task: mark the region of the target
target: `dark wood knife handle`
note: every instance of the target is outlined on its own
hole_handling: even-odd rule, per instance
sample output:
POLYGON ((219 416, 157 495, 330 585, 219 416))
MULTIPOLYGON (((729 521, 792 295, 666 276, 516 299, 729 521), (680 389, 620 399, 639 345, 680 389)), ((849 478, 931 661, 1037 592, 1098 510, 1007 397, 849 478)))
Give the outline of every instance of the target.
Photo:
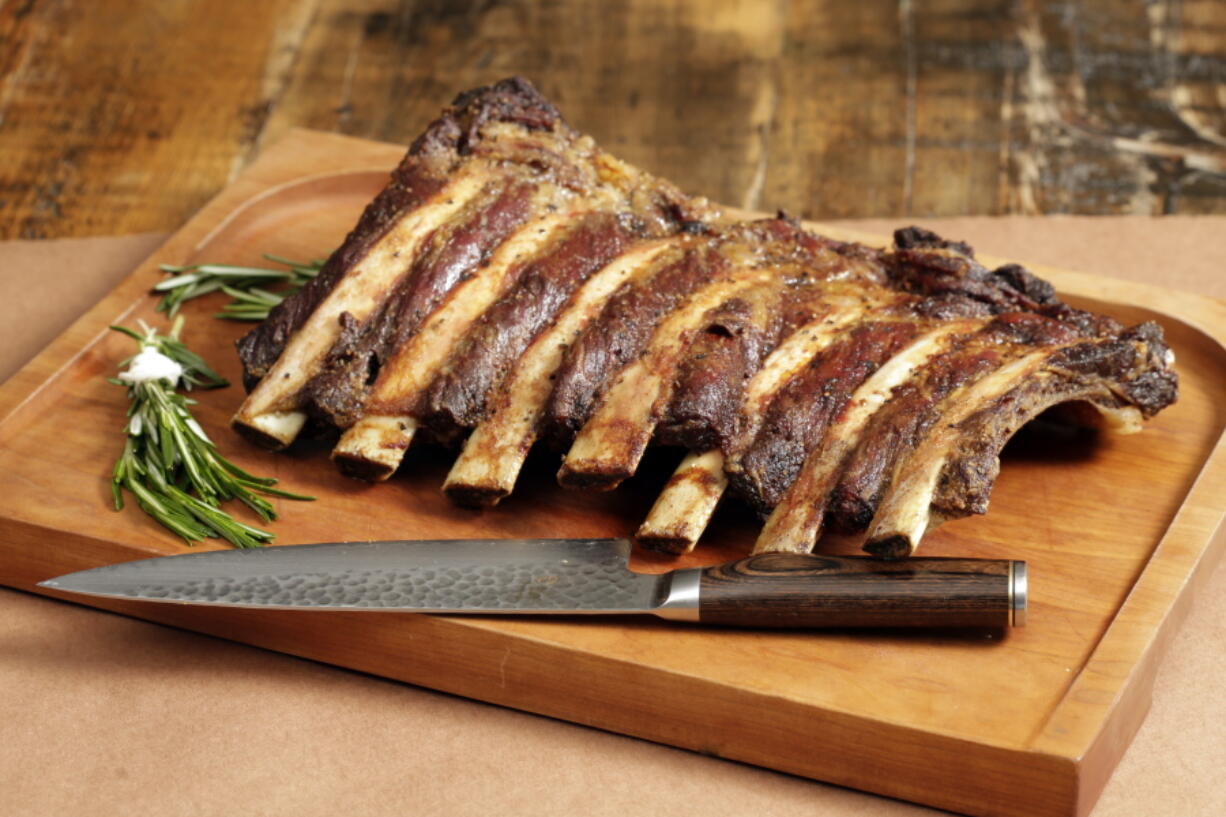
POLYGON ((767 553, 704 569, 700 578, 699 621, 708 624, 763 627, 826 628, 861 627, 1007 627, 1023 624, 1026 601, 1025 562, 929 557, 887 561, 861 557, 835 557, 809 554, 767 553))

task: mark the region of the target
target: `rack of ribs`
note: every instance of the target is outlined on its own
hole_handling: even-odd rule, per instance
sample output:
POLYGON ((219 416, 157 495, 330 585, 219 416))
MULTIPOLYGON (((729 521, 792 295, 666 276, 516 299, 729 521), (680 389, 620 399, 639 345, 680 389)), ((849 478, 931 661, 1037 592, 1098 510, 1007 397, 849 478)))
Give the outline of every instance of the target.
POLYGON ((612 157, 578 132, 525 80, 514 78, 461 94, 422 134, 319 275, 238 343, 249 394, 233 419, 234 428, 258 445, 283 449, 309 425, 340 432, 332 457, 343 474, 376 482, 393 475, 416 436, 461 447, 442 490, 460 505, 491 506, 510 494, 528 452, 538 442, 565 451, 557 479, 566 488, 609 491, 634 474, 648 444, 675 446, 686 452, 637 535, 645 546, 678 553, 693 548, 725 493, 747 502, 766 519, 754 551, 810 551, 825 530, 862 535, 866 551, 890 559, 911 554, 927 530, 939 522, 986 511, 1002 447, 1023 424, 1055 405, 1071 420, 1131 433, 1178 395, 1172 355, 1153 322, 1131 327, 1061 303, 1049 285, 1015 264, 989 270, 968 247, 914 227, 897 231, 892 248, 876 249, 816 236, 785 216, 735 222, 709 203, 612 157))

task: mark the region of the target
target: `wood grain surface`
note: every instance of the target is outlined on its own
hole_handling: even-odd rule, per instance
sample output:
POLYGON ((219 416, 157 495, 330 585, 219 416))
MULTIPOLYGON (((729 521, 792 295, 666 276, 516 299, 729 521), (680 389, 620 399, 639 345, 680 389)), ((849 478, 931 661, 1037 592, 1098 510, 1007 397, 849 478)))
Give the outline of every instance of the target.
POLYGON ((621 157, 725 204, 765 210, 780 208, 807 218, 1008 213, 1226 213, 1226 6, 1217 0, 1078 0, 1048 4, 1032 0, 891 0, 756 2, 749 0, 544 0, 217 0, 171 3, 154 0, 6 0, 0 12, 0 237, 50 237, 175 229, 267 146, 298 125, 404 144, 458 91, 518 72, 532 79, 579 126, 621 157))
POLYGON ((705 624, 757 627, 836 628, 861 627, 1006 628, 1016 623, 1013 615, 1015 563, 1004 559, 965 559, 920 557, 891 561, 817 554, 780 552, 760 554, 733 562, 706 568, 701 572, 700 621, 705 624))
MULTIPOLYGON (((1087 813, 1145 714, 1155 671, 1194 590, 1219 554, 1226 461, 1221 442, 1226 307, 1214 299, 1058 270, 1037 269, 1078 305, 1108 310, 1123 320, 1160 319, 1180 359, 1182 399, 1135 436, 1035 436, 1008 455, 988 516, 944 525, 925 540, 926 555, 1025 559, 1032 569, 1029 625, 1002 637, 884 631, 871 634, 710 630, 649 621, 590 622, 257 611, 104 603, 110 609, 592 726, 968 813, 1038 817, 1087 813)), ((108 323, 154 317, 147 290, 159 262, 254 261, 261 250, 308 257, 334 245, 384 179, 402 148, 295 130, 271 148, 115 290, 0 389, 0 582, 21 588, 66 571, 184 549, 148 519, 135 512, 106 513, 107 471, 124 407, 104 377, 127 352, 124 339, 104 329, 108 323)), ((239 464, 321 498, 311 508, 285 503, 277 542, 289 544, 340 538, 607 536, 631 532, 675 462, 655 460, 625 489, 605 494, 566 493, 552 484, 556 462, 546 457, 527 469, 518 494, 490 512, 454 508, 437 491, 450 463, 448 452, 421 450, 395 480, 372 488, 340 479, 319 446, 276 455, 236 443, 226 426, 240 396, 231 389, 200 394, 199 418, 208 433, 235 443, 229 450, 239 464)), ((699 550, 675 563, 639 552, 631 564, 644 571, 719 563, 744 554, 756 523, 730 505, 699 550)), ((188 304, 188 343, 236 378, 238 361, 225 352, 243 327, 205 319, 217 303, 188 304)))

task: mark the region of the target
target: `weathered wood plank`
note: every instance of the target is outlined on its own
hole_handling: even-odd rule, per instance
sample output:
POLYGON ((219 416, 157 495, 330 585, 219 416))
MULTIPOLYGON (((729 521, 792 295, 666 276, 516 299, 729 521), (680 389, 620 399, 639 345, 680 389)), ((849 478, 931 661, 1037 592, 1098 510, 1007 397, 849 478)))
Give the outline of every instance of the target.
POLYGON ((165 229, 177 225, 220 189, 243 164, 273 100, 266 98, 266 69, 279 66, 272 49, 276 32, 290 25, 298 0, 270 0, 256 3, 140 4, 119 0, 29 0, 0 9, 0 65, 7 69, 0 81, 0 236, 42 237, 165 229), (24 52, 10 62, 13 45, 24 52))
POLYGON ((899 25, 900 5, 892 0, 864 0, 853 5, 818 1, 790 5, 786 51, 780 77, 781 92, 761 206, 780 207, 807 218, 818 211, 833 219, 859 212, 900 213, 904 208, 908 175, 905 49, 899 25))
POLYGON ((458 91, 515 73, 526 75, 560 106, 569 120, 629 161, 675 178, 689 188, 740 205, 751 205, 764 162, 762 133, 772 114, 774 91, 770 78, 782 49, 781 4, 741 2, 711 4, 639 2, 596 4, 514 2, 494 5, 397 3, 392 0, 326 1, 306 42, 295 79, 269 121, 266 136, 270 142, 289 127, 303 125, 392 141, 406 142, 458 91))
POLYGON ((1186 4, 1195 13, 1184 21, 1178 2, 1138 5, 1123 0, 1088 0, 1080 3, 1046 6, 1030 3, 1018 13, 1017 31, 1023 59, 1015 79, 1011 123, 1014 143, 1011 211, 1038 212, 1158 213, 1205 210, 1204 194, 1215 200, 1206 209, 1221 213, 1226 168, 1226 134, 1220 129, 1191 130, 1178 114, 1176 98, 1195 97, 1226 80, 1226 40, 1219 37, 1208 52, 1189 51, 1179 38, 1185 30, 1196 40, 1201 32, 1226 25, 1226 8, 1220 4, 1186 4))
POLYGON ((115 0, 17 0, 0 6, 0 237, 72 235, 173 228, 288 128, 304 126, 405 143, 458 91, 517 72, 530 77, 560 105, 570 120, 623 157, 723 203, 818 218, 1044 212, 1111 213, 1226 212, 1226 10, 1217 0, 1073 0, 1055 5, 1034 0, 668 1, 482 0, 230 0, 177 4, 115 0))

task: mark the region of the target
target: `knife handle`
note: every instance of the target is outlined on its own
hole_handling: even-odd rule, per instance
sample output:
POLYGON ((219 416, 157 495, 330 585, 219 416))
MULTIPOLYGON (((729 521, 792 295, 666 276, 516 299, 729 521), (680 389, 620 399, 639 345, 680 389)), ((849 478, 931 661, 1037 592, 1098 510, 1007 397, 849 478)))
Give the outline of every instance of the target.
POLYGON ((768 553, 701 570, 698 579, 698 618, 701 623, 732 626, 800 628, 897 627, 1004 627, 1024 625, 1027 602, 1026 564, 1020 561, 927 557, 885 561, 862 557, 841 557, 788 553, 768 553))

